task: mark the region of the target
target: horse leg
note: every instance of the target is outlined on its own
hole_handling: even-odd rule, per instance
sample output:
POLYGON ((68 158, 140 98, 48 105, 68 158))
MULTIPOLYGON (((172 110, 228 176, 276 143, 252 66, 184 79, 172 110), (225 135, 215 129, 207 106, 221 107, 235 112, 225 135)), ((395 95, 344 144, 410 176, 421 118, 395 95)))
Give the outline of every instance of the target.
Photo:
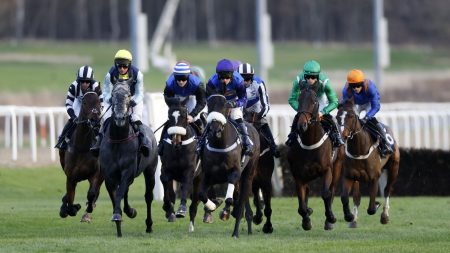
POLYGON ((164 191, 163 204, 163 209, 165 212, 165 216, 167 220, 168 218, 168 222, 175 222, 176 220, 172 201, 171 200, 171 191, 173 191, 173 181, 169 179, 168 174, 167 176, 165 173, 160 176, 161 183, 162 181, 164 191))
POLYGON ((381 204, 377 201, 376 200, 376 196, 378 192, 378 178, 373 178, 375 179, 371 179, 369 185, 369 194, 370 198, 369 202, 369 206, 367 210, 367 213, 370 215, 374 215, 379 207, 380 205, 381 204))
POLYGON ((272 233, 273 229, 271 221, 272 208, 271 207, 272 188, 272 184, 270 179, 264 183, 262 189, 264 203, 265 207, 264 208, 264 214, 266 217, 266 222, 263 227, 263 232, 266 233, 272 233))
MULTIPOLYGON (((392 164, 388 170, 388 178, 386 186, 384 190, 384 194, 385 200, 382 214, 381 215, 380 222, 383 224, 387 224, 389 221, 389 214, 390 204, 389 206, 390 199, 390 195, 393 189, 393 185, 396 181, 398 176, 399 162, 399 157, 394 157, 392 164)), ((393 154, 396 155, 396 153, 393 154)))
POLYGON ((261 209, 261 202, 259 194, 259 190, 260 188, 258 183, 257 182, 253 182, 252 186, 253 198, 253 202, 256 208, 256 212, 254 217, 253 218, 253 223, 257 225, 258 225, 262 222, 262 218, 263 214, 261 209))
POLYGON ((330 191, 330 187, 332 179, 332 174, 331 167, 329 167, 329 168, 324 176, 323 186, 322 191, 322 198, 324 202, 326 219, 324 227, 325 230, 331 230, 333 229, 333 225, 336 221, 336 219, 332 211, 332 192, 330 191))
POLYGON ((341 201, 343 206, 344 220, 348 222, 352 222, 354 219, 354 215, 350 212, 349 203, 349 195, 352 188, 354 182, 352 179, 344 178, 343 183, 343 188, 341 196, 341 201))
POLYGON ((129 205, 128 198, 128 188, 124 196, 124 211, 126 215, 130 218, 135 218, 137 215, 137 210, 129 205))
POLYGON ((245 218, 247 222, 248 228, 248 234, 252 234, 252 223, 253 213, 251 208, 250 201, 248 198, 245 205, 245 218))
MULTIPOLYGON (((243 215, 245 204, 250 209, 248 212, 249 215, 253 215, 251 210, 249 201, 249 197, 251 186, 251 175, 250 175, 248 170, 244 170, 244 173, 242 174, 240 183, 239 188, 239 194, 237 203, 234 208, 233 212, 235 212, 236 216, 236 220, 234 230, 232 236, 232 237, 237 238, 239 237, 239 229, 240 223, 243 215)), ((251 223, 251 216, 247 216, 250 220, 247 220, 249 231, 248 229, 248 234, 252 234, 251 223)))
POLYGON ((355 181, 354 180, 352 189, 353 203, 354 204, 353 207, 352 212, 354 219, 353 217, 353 221, 350 222, 349 225, 350 228, 357 228, 357 221, 359 212, 359 208, 361 201, 361 197, 360 186, 359 181, 355 181))
POLYGON ((187 201, 187 195, 189 186, 192 184, 192 180, 184 180, 186 181, 182 182, 181 183, 180 189, 181 187, 180 205, 176 213, 176 217, 179 218, 184 218, 186 214, 187 209, 186 205, 187 201))
POLYGON ((153 223, 151 215, 151 205, 154 198, 153 194, 153 190, 155 185, 155 181, 154 170, 153 173, 150 169, 146 169, 145 171, 144 169, 145 185, 145 200, 147 209, 146 226, 146 230, 147 234, 152 232, 152 227, 153 223))
POLYGON ((307 204, 307 186, 297 180, 296 181, 297 191, 298 203, 299 205, 298 212, 302 217, 302 228, 305 230, 309 230, 312 228, 311 221, 309 217, 310 213, 309 215, 307 204))
POLYGON ((193 188, 191 198, 191 204, 189 207, 189 215, 190 221, 189 228, 189 232, 194 232, 194 227, 195 219, 197 212, 199 201, 199 190, 201 178, 201 175, 200 175, 193 179, 193 188))
POLYGON ((68 207, 67 210, 68 215, 72 216, 76 216, 77 212, 81 209, 81 205, 79 204, 73 204, 75 196, 75 191, 77 183, 77 182, 71 180, 67 180, 66 183, 66 187, 67 195, 66 193, 67 207, 68 207))
MULTIPOLYGON (((233 170, 228 176, 228 181, 227 179, 228 185, 225 200, 225 206, 221 212, 220 215, 220 219, 225 221, 229 219, 230 213, 230 208, 233 203, 233 195, 235 191, 235 186, 238 181, 239 183, 240 175, 240 170, 238 169, 233 169, 233 170)), ((243 205, 241 205, 241 208, 243 208, 243 205)))
POLYGON ((68 212, 67 208, 68 210, 67 203, 67 194, 65 194, 62 199, 62 204, 60 208, 60 212, 59 214, 61 218, 66 218, 68 215, 67 210, 68 212))

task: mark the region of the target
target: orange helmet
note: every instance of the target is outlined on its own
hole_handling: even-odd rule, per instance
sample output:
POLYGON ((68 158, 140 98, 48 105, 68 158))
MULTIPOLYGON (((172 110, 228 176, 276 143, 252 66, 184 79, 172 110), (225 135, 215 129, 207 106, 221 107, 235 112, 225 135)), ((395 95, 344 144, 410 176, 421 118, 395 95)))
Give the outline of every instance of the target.
POLYGON ((349 84, 356 83, 360 83, 364 81, 365 79, 364 73, 360 70, 358 69, 354 69, 350 71, 349 71, 347 75, 347 81, 349 84))

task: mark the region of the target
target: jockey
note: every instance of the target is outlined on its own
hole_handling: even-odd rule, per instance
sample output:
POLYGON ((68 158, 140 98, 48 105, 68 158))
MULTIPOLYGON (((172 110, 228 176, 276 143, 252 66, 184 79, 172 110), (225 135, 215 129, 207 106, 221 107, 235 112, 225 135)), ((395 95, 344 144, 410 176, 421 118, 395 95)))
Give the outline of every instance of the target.
POLYGON ((76 119, 79 115, 83 97, 85 93, 91 91, 95 91, 99 96, 101 103, 103 99, 102 92, 100 87, 100 83, 94 80, 94 73, 93 69, 89 66, 86 65, 79 68, 76 74, 76 80, 71 83, 68 90, 66 98, 66 104, 65 104, 67 112, 70 117, 68 121, 65 125, 58 139, 58 141, 55 147, 61 150, 66 150, 72 134, 74 129, 75 129, 76 119))
POLYGON ((269 99, 266 88, 265 83, 259 76, 254 75, 254 70, 252 66, 248 63, 244 63, 239 65, 238 71, 244 80, 244 82, 246 89, 247 99, 247 103, 244 110, 244 114, 255 114, 257 118, 255 119, 261 126, 261 131, 270 143, 270 147, 272 154, 276 157, 280 157, 280 154, 275 143, 274 139, 266 118, 265 118, 270 108, 269 99))
MULTIPOLYGON (((209 80, 207 84, 206 91, 207 97, 213 94, 219 94, 224 95, 227 99, 227 107, 231 108, 230 118, 236 122, 238 130, 243 137, 244 149, 244 154, 251 156, 252 154, 253 145, 250 139, 244 122, 242 118, 243 116, 242 107, 247 103, 246 90, 243 79, 235 70, 232 62, 227 59, 221 59, 216 66, 216 73, 209 80)), ((199 140, 197 150, 200 155, 206 140, 206 134, 208 129, 207 127, 203 134, 199 140)))
MULTIPOLYGON (((330 132, 330 138, 334 147, 338 147, 343 144, 344 144, 342 140, 338 129, 336 123, 330 113, 332 111, 336 109, 338 105, 338 99, 336 94, 332 88, 329 80, 321 71, 320 65, 317 61, 309 60, 304 65, 303 70, 296 78, 293 83, 293 87, 288 102, 295 111, 298 111, 298 97, 300 93, 300 90, 308 85, 318 85, 317 93, 317 97, 319 101, 319 113, 320 121, 325 130, 330 132)), ((297 138, 297 127, 296 123, 298 118, 297 114, 291 127, 291 131, 288 136, 288 140, 286 141, 286 145, 291 146, 297 138)))
POLYGON ((143 75, 141 71, 132 64, 132 55, 128 50, 122 49, 115 54, 114 65, 105 76, 103 89, 104 103, 104 107, 107 110, 104 115, 105 119, 102 129, 99 134, 95 145, 91 149, 94 155, 98 157, 100 146, 106 126, 112 113, 111 107, 111 93, 114 85, 120 80, 132 80, 130 86, 130 90, 132 97, 130 104, 131 108, 131 123, 135 132, 138 132, 138 137, 140 146, 140 150, 144 156, 148 156, 150 151, 150 141, 146 136, 141 120, 142 118, 143 108, 144 86, 143 75))
POLYGON ((380 109, 380 96, 376 87, 373 81, 365 78, 364 73, 360 70, 354 69, 349 71, 347 77, 347 81, 342 91, 342 96, 344 101, 351 98, 354 98, 355 110, 358 116, 362 111, 366 111, 366 114, 363 120, 367 126, 372 130, 371 133, 375 132, 376 136, 380 138, 381 142, 379 146, 380 148, 380 155, 383 157, 392 153, 393 151, 386 137, 386 132, 382 124, 377 121, 375 115, 380 109), (376 126, 371 128, 371 126, 376 126))
MULTIPOLYGON (((184 61, 180 61, 174 66, 172 75, 167 79, 164 91, 164 96, 166 104, 170 107, 170 103, 173 103, 174 100, 181 102, 188 100, 186 104, 188 111, 188 123, 195 124, 194 129, 203 129, 203 123, 199 116, 206 104, 205 88, 199 78, 191 73, 190 64, 184 61)), ((165 125, 162 132, 158 146, 158 152, 161 157, 163 153, 163 139, 167 130, 167 125, 165 125)), ((201 135, 202 131, 198 131, 197 134, 201 135)))

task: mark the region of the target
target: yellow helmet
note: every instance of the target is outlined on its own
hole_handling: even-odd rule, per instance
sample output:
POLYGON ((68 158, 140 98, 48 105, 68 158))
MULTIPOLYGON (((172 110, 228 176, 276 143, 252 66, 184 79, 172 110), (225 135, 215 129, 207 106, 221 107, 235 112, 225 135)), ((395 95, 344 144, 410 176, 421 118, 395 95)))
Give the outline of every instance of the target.
POLYGON ((129 51, 125 49, 121 49, 120 51, 119 49, 115 55, 114 61, 119 60, 128 60, 130 63, 132 60, 132 55, 129 51))

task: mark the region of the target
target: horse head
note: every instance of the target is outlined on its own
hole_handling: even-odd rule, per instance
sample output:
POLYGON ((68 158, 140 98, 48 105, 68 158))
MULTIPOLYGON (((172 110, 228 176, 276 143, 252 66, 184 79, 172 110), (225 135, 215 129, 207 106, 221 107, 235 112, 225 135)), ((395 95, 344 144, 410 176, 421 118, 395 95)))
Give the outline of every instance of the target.
POLYGON ((315 89, 309 86, 300 90, 300 94, 298 98, 298 110, 297 114, 298 114, 297 128, 300 134, 306 132, 310 124, 318 121, 319 103, 317 97, 317 93, 315 89))
POLYGON ((101 111, 100 107, 100 101, 99 97, 97 93, 92 91, 90 91, 83 95, 82 102, 80 110, 79 119, 81 121, 90 121, 97 122, 99 121, 100 111, 101 111))
POLYGON ((125 126, 126 122, 128 119, 130 104, 131 99, 130 86, 128 82, 124 81, 118 81, 114 86, 112 93, 112 116, 117 126, 121 127, 125 126))
POLYGON ((209 136, 214 136, 217 138, 221 138, 224 129, 227 122, 227 113, 228 109, 226 106, 226 97, 222 95, 218 94, 214 94, 207 98, 208 113, 207 122, 209 125, 209 136))
MULTIPOLYGON (((167 103, 169 104, 168 118, 169 116, 167 133, 171 138, 173 147, 180 148, 182 140, 182 136, 184 136, 187 134, 188 120, 188 111, 186 105, 188 98, 181 102, 178 98, 177 98, 167 103)), ((168 101, 166 98, 166 102, 168 101)))
POLYGON ((360 122, 359 117, 354 110, 354 103, 353 99, 347 99, 340 104, 339 103, 337 116, 336 116, 338 124, 343 128, 342 133, 342 137, 344 141, 361 131, 362 129, 360 122))

